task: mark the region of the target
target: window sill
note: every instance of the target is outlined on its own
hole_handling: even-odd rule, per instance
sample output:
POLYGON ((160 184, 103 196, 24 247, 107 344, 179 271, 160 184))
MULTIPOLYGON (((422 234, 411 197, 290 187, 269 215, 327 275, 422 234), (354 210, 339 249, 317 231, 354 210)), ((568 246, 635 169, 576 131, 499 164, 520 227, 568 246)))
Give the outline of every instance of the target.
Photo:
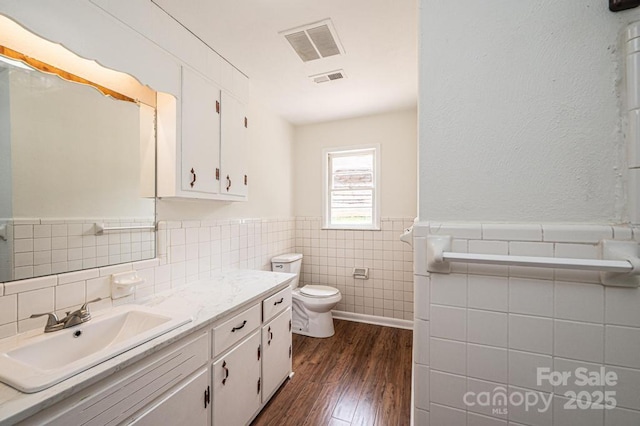
POLYGON ((381 231, 380 227, 371 226, 373 227, 363 227, 345 226, 339 227, 341 226, 324 226, 320 228, 322 229, 320 230, 337 230, 364 231, 381 231))

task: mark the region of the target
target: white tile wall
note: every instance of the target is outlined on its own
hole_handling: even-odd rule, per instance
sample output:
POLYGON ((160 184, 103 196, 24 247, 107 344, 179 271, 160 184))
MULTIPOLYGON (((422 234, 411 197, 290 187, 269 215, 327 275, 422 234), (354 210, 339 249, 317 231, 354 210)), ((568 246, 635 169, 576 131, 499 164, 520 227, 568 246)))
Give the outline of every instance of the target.
MULTIPOLYGON (((159 222, 157 234, 157 258, 55 275, 8 282, 0 285, 0 338, 44 326, 46 318, 29 319, 33 313, 55 312, 60 315, 98 297, 106 299, 93 306, 97 309, 111 305, 131 302, 208 276, 215 271, 230 268, 258 269, 271 270, 270 260, 274 255, 295 251, 295 218, 278 219, 248 219, 212 221, 159 222), (111 302, 110 274, 136 269, 139 275, 145 279, 145 283, 137 288, 135 296, 111 302)), ((50 243, 46 241, 31 243, 39 238, 51 238, 51 247, 55 246, 53 238, 64 238, 70 246, 78 245, 81 252, 99 242, 101 237, 73 234, 86 232, 86 224, 76 223, 39 224, 34 223, 16 225, 17 234, 23 238, 16 241, 29 241, 25 247, 37 247, 46 249, 50 243), (90 246, 82 247, 85 241, 90 246)), ((127 232, 120 235, 110 234, 103 240, 111 253, 119 252, 120 260, 130 258, 122 256, 125 251, 130 256, 143 240, 127 232), (131 251, 123 247, 130 246, 131 251)))
POLYGON ((452 274, 427 273, 423 238, 430 234, 452 235, 455 242, 451 251, 550 257, 599 258, 597 242, 603 238, 640 241, 640 231, 625 226, 573 225, 422 223, 415 226, 415 276, 416 314, 430 327, 429 358, 423 358, 419 352, 424 347, 417 342, 414 357, 416 367, 430 370, 428 405, 420 391, 425 388, 419 384, 421 377, 416 376, 415 399, 421 401, 421 418, 429 418, 431 425, 561 425, 640 426, 640 289, 603 287, 596 272, 573 271, 533 268, 478 265, 452 265, 452 274), (550 409, 542 413, 510 402, 507 412, 480 406, 467 406, 462 399, 466 391, 495 393, 502 390, 511 395, 526 394, 552 400, 550 409), (596 385, 579 388, 571 378, 566 385, 553 385, 546 380, 537 383, 537 368, 575 373, 576 368, 599 372, 600 368, 617 373, 618 382, 613 386, 596 385), (565 410, 568 401, 565 391, 616 391, 617 408, 605 410, 593 402, 589 405, 584 393, 580 396, 582 403, 594 409, 565 410))
POLYGON ((413 255, 411 246, 398 240, 403 230, 413 224, 413 218, 381 218, 381 231, 323 230, 321 218, 313 217, 298 217, 296 221, 296 250, 304 255, 302 268, 301 283, 329 285, 339 289, 344 297, 335 309, 341 311, 407 320, 413 320, 413 255), (354 267, 369 268, 369 279, 365 280, 352 278, 354 267))

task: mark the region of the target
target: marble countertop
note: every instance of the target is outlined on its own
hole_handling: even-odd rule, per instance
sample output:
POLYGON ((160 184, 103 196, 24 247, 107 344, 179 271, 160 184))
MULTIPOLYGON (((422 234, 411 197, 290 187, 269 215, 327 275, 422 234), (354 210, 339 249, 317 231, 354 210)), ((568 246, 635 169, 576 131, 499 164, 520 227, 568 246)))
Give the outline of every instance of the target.
MULTIPOLYGON (((182 314, 186 313, 192 317, 193 321, 89 369, 45 390, 31 394, 22 393, 0 382, 0 425, 13 424, 48 407, 122 369, 162 349, 199 329, 209 326, 219 319, 259 301, 268 294, 285 287, 294 276, 293 274, 251 270, 231 270, 218 273, 208 279, 198 281, 181 288, 157 295, 145 302, 144 305, 155 307, 160 310, 182 314)), ((95 316, 107 313, 108 311, 94 311, 95 316)))

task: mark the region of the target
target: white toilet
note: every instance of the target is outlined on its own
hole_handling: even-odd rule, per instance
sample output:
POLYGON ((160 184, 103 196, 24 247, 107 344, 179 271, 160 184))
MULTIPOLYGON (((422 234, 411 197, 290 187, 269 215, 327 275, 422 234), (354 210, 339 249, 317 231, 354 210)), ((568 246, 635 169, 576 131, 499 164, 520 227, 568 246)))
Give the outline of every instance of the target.
POLYGON ((293 308, 292 319, 292 332, 312 337, 324 338, 330 337, 335 333, 331 311, 342 298, 340 291, 333 287, 321 285, 308 285, 298 288, 302 259, 302 254, 285 254, 272 258, 272 271, 296 274, 295 278, 291 281, 293 308))

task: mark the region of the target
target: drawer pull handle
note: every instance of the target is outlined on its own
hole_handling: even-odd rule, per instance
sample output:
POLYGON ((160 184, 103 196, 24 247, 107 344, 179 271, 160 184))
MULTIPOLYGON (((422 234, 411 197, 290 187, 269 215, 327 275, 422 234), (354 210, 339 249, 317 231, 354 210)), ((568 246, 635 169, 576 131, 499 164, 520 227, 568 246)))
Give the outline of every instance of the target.
POLYGON ((272 340, 273 340, 273 333, 271 332, 271 328, 269 325, 268 330, 268 345, 270 345, 272 340))
POLYGON ((229 376, 229 370, 226 366, 226 361, 223 361, 223 363, 222 368, 223 368, 225 372, 225 376, 222 381, 223 387, 226 383, 227 379, 229 376))
POLYGON ((274 302, 274 306, 279 304, 283 303, 284 299, 285 298, 280 298, 278 301, 274 302))
POLYGON ((242 325, 234 327, 233 327, 231 331, 234 332, 241 329, 246 325, 247 321, 248 320, 244 320, 242 324, 242 325))

